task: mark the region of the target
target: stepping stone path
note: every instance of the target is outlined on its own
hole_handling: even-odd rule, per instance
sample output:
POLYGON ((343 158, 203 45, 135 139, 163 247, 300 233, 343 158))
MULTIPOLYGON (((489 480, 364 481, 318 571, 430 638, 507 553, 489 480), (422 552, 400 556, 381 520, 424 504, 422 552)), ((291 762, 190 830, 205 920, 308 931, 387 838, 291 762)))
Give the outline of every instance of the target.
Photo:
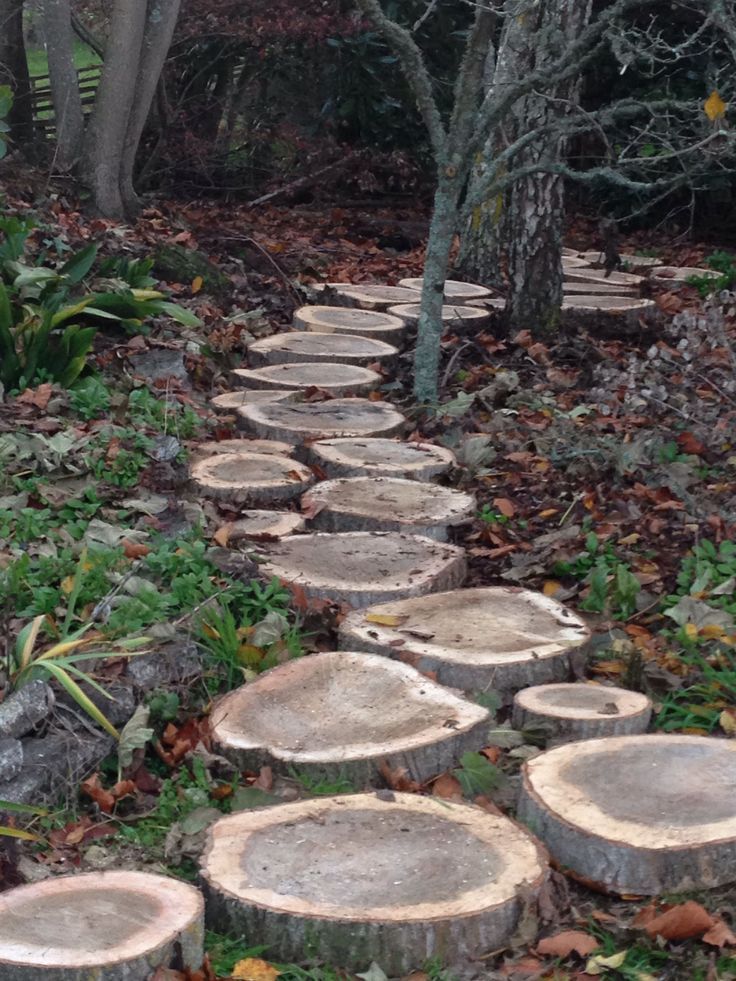
POLYGON ((236 369, 231 373, 232 381, 236 386, 252 390, 271 390, 275 389, 304 390, 317 387, 335 396, 366 394, 381 385, 382 377, 376 372, 362 366, 336 363, 326 365, 308 362, 282 364, 253 369, 236 369))
POLYGON ((402 345, 406 332, 406 326, 402 319, 387 313, 361 309, 351 309, 343 307, 317 306, 306 306, 297 310, 294 315, 294 326, 307 331, 363 337, 381 342, 397 348, 402 345))
POLYGON ((405 428, 406 418, 389 403, 369 401, 365 399, 351 398, 311 403, 288 404, 270 403, 258 406, 247 406, 237 411, 242 427, 259 437, 303 444, 307 441, 333 437, 388 436, 396 435, 405 428))
POLYGON ((221 699, 210 717, 210 729, 219 751, 243 770, 258 770, 263 764, 285 771, 292 765, 316 779, 347 779, 360 786, 378 776, 382 763, 394 770, 405 770, 411 779, 423 782, 452 767, 464 752, 483 748, 490 720, 487 710, 454 694, 406 665, 362 653, 326 652, 287 662, 221 699))
POLYGON ((571 282, 568 280, 564 280, 563 285, 563 297, 579 295, 595 296, 594 295, 610 296, 614 295, 632 297, 636 297, 638 292, 636 288, 625 284, 608 284, 604 285, 598 282, 571 282))
POLYGON ((428 480, 441 475, 457 464, 452 451, 434 444, 419 442, 402 442, 397 440, 378 438, 336 438, 317 441, 311 445, 309 459, 320 467, 328 477, 380 476, 402 477, 407 479, 428 480))
POLYGON ((252 539, 264 541, 275 539, 280 539, 305 530, 305 519, 296 512, 282 512, 263 510, 248 510, 241 513, 241 517, 227 526, 229 544, 246 539, 252 539))
POLYGON ((604 286, 609 285, 628 286, 634 289, 639 289, 646 278, 635 274, 613 271, 609 274, 590 268, 576 268, 566 267, 564 271, 565 279, 572 282, 597 283, 604 286))
POLYGON ((315 479, 311 469, 289 458, 266 454, 240 452, 229 454, 215 454, 193 464, 191 468, 192 483, 205 497, 224 500, 233 504, 281 502, 300 495, 315 479))
MULTIPOLYGON (((445 304, 442 308, 442 320, 444 325, 465 328, 479 328, 490 322, 491 315, 484 305, 491 301, 485 300, 483 307, 477 306, 445 304)), ((417 302, 393 306, 388 309, 390 313, 408 324, 417 325, 422 307, 417 302)), ((499 299, 498 303, 503 307, 504 301, 499 299)))
MULTIPOLYGON (((446 280, 443 296, 448 303, 461 302, 472 299, 481 299, 494 296, 490 289, 479 285, 452 280, 446 280)), ((423 278, 400 279, 399 286, 418 291, 423 290, 423 278)))
POLYGON ((456 490, 422 482, 388 477, 363 476, 324 481, 302 497, 302 509, 313 527, 321 531, 344 532, 361 530, 409 532, 442 541, 448 539, 448 528, 466 522, 475 512, 477 505, 474 496, 456 490))
POLYGON ((366 651, 402 660, 423 672, 432 672, 440 683, 467 691, 496 690, 506 702, 517 691, 527 686, 567 679, 570 654, 588 641, 590 633, 583 621, 555 600, 534 592, 511 587, 483 587, 458 590, 381 604, 349 614, 339 626, 340 648, 366 651))
POLYGON ((337 286, 337 293, 339 298, 355 306, 370 310, 385 310, 396 304, 415 302, 417 290, 391 286, 366 284, 361 284, 354 286, 337 286))
POLYGON ((390 976, 404 975, 433 956, 450 962, 475 960, 507 944, 525 907, 523 897, 535 896, 548 877, 545 855, 533 838, 515 822, 472 806, 410 794, 392 793, 383 798, 375 794, 360 794, 302 801, 231 815, 213 824, 201 868, 208 900, 208 915, 214 928, 266 945, 276 961, 303 961, 307 949, 311 958, 353 971, 366 969, 373 960, 390 976))
MULTIPOLYGON (((651 272, 659 267, 664 266, 662 260, 652 257, 647 257, 630 254, 620 254, 619 257, 624 268, 622 271, 648 276, 651 272)), ((592 250, 582 253, 582 258, 586 259, 591 266, 595 268, 604 268, 605 258, 604 253, 592 250)))
MULTIPOLYGON (((248 360, 253 367, 299 362, 334 363, 369 365, 378 362, 389 365, 398 357, 398 350, 391 345, 367 336, 329 332, 320 333, 309 330, 304 332, 298 331, 274 335, 251 344, 248 348, 248 360)), ((320 308, 332 311, 336 308, 320 308)), ((396 325, 398 331, 401 325, 396 325)))
POLYGON ((226 414, 234 413, 240 408, 256 403, 287 401, 293 401, 299 396, 297 391, 249 391, 242 390, 221 394, 210 399, 210 404, 215 412, 226 414))
POLYGON ((107 871, 77 875, 53 877, 0 894, 0 977, 5 981, 70 981, 148 981, 156 970, 179 967, 196 972, 203 964, 204 904, 199 890, 176 879, 133 871, 107 871))
POLYGON ((635 327, 643 315, 656 313, 657 307, 655 301, 634 296, 598 295, 576 295, 564 294, 562 305, 562 317, 564 322, 574 324, 581 319, 585 324, 593 317, 607 321, 615 321, 635 327))
POLYGON ((525 764, 518 816, 538 835, 561 865, 608 890, 621 894, 655 895, 717 887, 736 879, 736 741, 677 734, 654 734, 610 737, 569 743, 540 755, 525 764))
POLYGON ((616 687, 581 683, 562 683, 530 687, 517 692, 514 699, 512 724, 515 729, 541 729, 554 742, 568 741, 618 735, 640 734, 647 730, 652 712, 652 701, 643 694, 616 687))
POLYGON ((190 459, 194 461, 215 455, 248 452, 281 456, 289 456, 296 450, 293 445, 279 441, 240 438, 202 443, 193 447, 190 454, 190 459))
POLYGON ((714 270, 694 267, 679 267, 661 266, 651 271, 650 280, 656 286, 669 289, 675 289, 688 284, 689 280, 694 277, 701 279, 717 279, 721 274, 714 270))

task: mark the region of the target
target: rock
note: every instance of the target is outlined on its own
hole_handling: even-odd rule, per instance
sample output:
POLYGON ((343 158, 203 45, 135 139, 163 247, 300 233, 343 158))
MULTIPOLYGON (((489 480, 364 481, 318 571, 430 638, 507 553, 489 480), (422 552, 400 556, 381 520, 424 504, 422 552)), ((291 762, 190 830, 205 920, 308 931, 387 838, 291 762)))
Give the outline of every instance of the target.
POLYGON ((286 501, 298 496, 314 481, 314 475, 310 469, 290 458, 267 454, 241 452, 230 454, 216 454, 196 462, 191 469, 191 482, 203 496, 236 504, 261 504, 286 501))
POLYGON ((584 622, 564 606, 541 594, 513 587, 482 587, 446 592, 434 591, 434 595, 388 602, 349 614, 338 628, 340 649, 367 651, 402 660, 423 672, 432 672, 441 684, 468 691, 495 690, 507 702, 518 689, 542 683, 568 679, 570 654, 588 641, 590 633, 584 622))
POLYGON ((555 742, 595 738, 604 736, 646 733, 652 713, 652 702, 647 696, 623 688, 585 683, 562 683, 535 686, 518 692, 515 696, 512 720, 513 727, 518 730, 543 728, 555 742))
POLYGON ((316 534, 292 536, 264 549, 264 560, 260 566, 261 574, 267 577, 277 576, 289 586, 300 591, 309 599, 327 600, 359 607, 459 586, 463 582, 466 571, 465 555, 462 549, 421 537, 392 533, 354 532, 334 535, 316 534))
POLYGON ((313 388, 320 388, 334 396, 343 396, 367 394, 382 383, 382 377, 374 371, 357 365, 333 363, 324 365, 312 362, 304 363, 287 363, 252 369, 236 369, 231 372, 233 385, 251 390, 305 390, 313 388))
POLYGON ((0 973, 4 981, 69 981, 148 981, 157 968, 181 967, 196 971, 203 962, 204 907, 201 895, 194 887, 171 878, 139 872, 109 871, 54 877, 0 893, 0 973))
MULTIPOLYGON (((455 303, 473 299, 481 299, 493 296, 493 291, 483 286, 449 279, 445 281, 444 298, 447 303, 455 303)), ((399 286, 418 291, 423 290, 423 277, 403 279, 399 281, 399 286)))
POLYGON ((302 497, 301 505, 312 526, 318 530, 337 532, 362 531, 397 531, 420 535, 446 542, 449 528, 467 522, 476 510, 476 499, 470 494, 433 484, 390 477, 363 476, 325 481, 315 486, 302 497))
POLYGON ((232 281, 203 253, 173 243, 159 247, 154 254, 154 274, 165 281, 172 283, 190 284, 200 276, 203 281, 203 291, 219 297, 228 295, 233 289, 232 281))
POLYGON ((391 793, 388 798, 365 794, 300 801, 224 817, 213 825, 201 867, 213 928, 239 936, 257 937, 277 960, 336 964, 352 972, 376 962, 390 976, 400 976, 434 958, 442 963, 474 961, 507 944, 527 903, 537 894, 547 877, 546 857, 536 842, 512 821, 464 804, 415 795, 391 793))
POLYGON ((397 348, 401 347, 406 331, 404 321, 390 314, 374 311, 315 305, 302 307, 295 312, 293 319, 295 327, 311 332, 358 336, 378 341, 397 348))
MULTIPOLYGON (((490 323, 491 315, 485 307, 485 300, 484 307, 465 305, 444 304, 442 308, 442 319, 444 327, 461 328, 479 328, 490 323)), ((390 307, 388 312, 401 319, 408 324, 417 325, 421 311, 420 304, 416 303, 406 303, 390 307)), ((496 302, 503 307, 505 301, 499 298, 496 302)))
POLYGON ((621 894, 657 895, 714 888, 736 880, 736 741, 670 733, 662 734, 616 736, 563 744, 525 763, 518 815, 548 847, 558 863, 606 890, 621 894))
POLYGON ((382 438, 334 438, 311 443, 309 459, 315 463, 330 477, 386 476, 420 480, 429 480, 444 473, 457 463, 451 450, 430 443, 410 441, 406 442, 382 438))
POLYGON ((23 764, 23 748, 20 740, 11 738, 0 738, 0 783, 11 780, 21 772, 23 764))
POLYGON ((49 717, 55 702, 54 694, 50 686, 40 679, 31 681, 6 697, 0 705, 0 738, 16 738, 26 735, 40 723, 49 717))
POLYGON ((369 365, 379 361, 386 366, 392 364, 398 356, 398 350, 390 344, 370 337, 343 333, 310 331, 295 331, 277 334, 251 344, 248 348, 248 359, 252 366, 299 362, 330 363, 337 362, 347 364, 369 365))
POLYGON ((403 664, 363 653, 327 652, 296 659, 271 670, 252 682, 223 697, 210 716, 210 729, 218 750, 241 770, 258 770, 264 764, 283 771, 292 766, 318 780, 348 779, 359 787, 378 777, 382 763, 394 771, 405 770, 411 779, 423 782, 453 766, 464 752, 483 748, 488 730, 488 711, 441 687, 403 664))
POLYGON ((180 350, 173 350, 165 348, 153 348, 138 354, 129 355, 128 359, 133 369, 133 373, 142 377, 152 383, 174 377, 182 381, 188 381, 189 376, 184 363, 184 353, 180 350))
POLYGON ((202 674, 202 659, 198 646, 184 634, 179 639, 157 647, 156 652, 129 659, 126 664, 126 674, 133 682, 139 690, 146 691, 161 687, 182 684, 202 674))
POLYGON ((115 742, 111 736, 86 734, 83 738, 57 733, 41 738, 32 737, 23 740, 23 768, 17 776, 0 784, 0 802, 21 803, 38 805, 48 801, 56 801, 63 797, 76 797, 79 781, 89 774, 112 749, 115 742))
POLYGON ((238 410, 239 419, 243 428, 259 437, 278 439, 297 444, 324 438, 337 437, 392 436, 402 431, 406 423, 405 417, 390 403, 355 398, 308 403, 286 404, 271 404, 256 406, 247 406, 238 410))

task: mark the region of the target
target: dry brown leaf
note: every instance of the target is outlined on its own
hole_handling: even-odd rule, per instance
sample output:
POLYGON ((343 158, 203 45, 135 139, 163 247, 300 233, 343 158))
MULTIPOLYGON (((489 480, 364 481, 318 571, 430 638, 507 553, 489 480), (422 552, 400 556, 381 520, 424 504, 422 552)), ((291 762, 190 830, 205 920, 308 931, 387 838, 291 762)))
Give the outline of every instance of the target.
POLYGON ((600 942, 593 937, 582 931, 568 930, 543 939, 537 944, 536 951, 539 955, 565 958, 574 953, 582 957, 588 957, 592 952, 600 947, 600 942))
POLYGON ((377 625, 389 627, 398 627, 408 619, 408 615, 375 614, 371 613, 364 616, 365 622, 377 625))
POLYGON ((512 501, 507 498, 500 497, 493 500, 494 505, 503 516, 509 518, 513 517, 516 513, 516 508, 512 501))
POLYGON ((123 548, 124 554, 127 558, 135 560, 143 557, 149 554, 150 550, 149 546, 142 543, 133 542, 126 539, 124 539, 120 542, 123 548))
POLYGON ((233 527, 232 523, 228 523, 219 528, 213 535, 213 540, 219 545, 225 549, 227 547, 233 527))
POLYGON ((726 945, 736 945, 736 936, 726 922, 719 918, 714 918, 713 924, 702 937, 703 942, 720 948, 726 945))
POLYGON ((444 799, 458 800, 462 800, 462 787, 458 779, 448 773, 442 775, 436 779, 432 787, 433 796, 434 795, 444 799))
POLYGON ((702 905, 691 900, 684 903, 674 906, 654 918, 644 925, 645 932, 652 938, 659 936, 666 940, 678 941, 700 936, 714 925, 714 919, 702 905))

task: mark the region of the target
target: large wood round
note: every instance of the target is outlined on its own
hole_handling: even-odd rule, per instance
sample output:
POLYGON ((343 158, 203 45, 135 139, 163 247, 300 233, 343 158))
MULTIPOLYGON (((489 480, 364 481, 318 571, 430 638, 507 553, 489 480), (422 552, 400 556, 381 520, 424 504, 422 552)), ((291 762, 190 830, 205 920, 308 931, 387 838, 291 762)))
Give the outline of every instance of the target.
POLYGON ((736 741, 686 735, 658 734, 612 737, 564 744, 525 763, 519 816, 546 845, 559 864, 615 893, 653 895, 711 888, 736 881, 736 741))
POLYGON ((251 390, 305 390, 313 388, 320 388, 335 396, 366 394, 379 386, 382 382, 381 376, 373 370, 356 365, 333 363, 328 365, 311 362, 289 363, 251 369, 236 369, 231 372, 231 379, 234 385, 251 390))
POLYGON ((638 293, 637 289, 626 285, 608 284, 604 284, 592 282, 571 282, 566 279, 563 283, 563 296, 574 296, 578 295, 589 296, 614 296, 637 297, 638 293))
POLYGON ((564 606, 542 594, 513 587, 479 587, 435 594, 417 599, 383 603, 351 614, 340 624, 339 647, 350 650, 363 650, 403 660, 423 672, 434 671, 439 683, 468 691, 494 689, 507 701, 520 689, 532 685, 568 679, 570 653, 588 641, 590 632, 582 620, 564 606))
POLYGON ((225 696, 213 710, 209 725, 220 752, 242 769, 257 770, 264 764, 286 771, 292 766, 319 779, 347 778, 359 788, 378 776, 382 762, 394 770, 405 770, 412 779, 423 782, 455 765, 463 753, 484 747, 488 726, 488 712, 426 678, 408 666, 366 653, 328 652, 296 659, 269 671, 252 682, 225 696))
POLYGON ((227 525, 227 539, 228 545, 244 540, 269 541, 282 538, 303 531, 305 526, 304 518, 296 512, 284 512, 265 510, 249 510, 241 512, 239 519, 227 525))
MULTIPOLYGON (((442 321, 445 326, 462 328, 483 326, 490 322, 491 315, 485 307, 485 300, 483 307, 467 305, 446 304, 442 306, 442 321)), ((389 312, 409 324, 415 325, 418 323, 421 311, 421 305, 416 302, 389 307, 389 312)), ((504 303, 500 299, 498 303, 504 303)))
MULTIPOLYGON (((622 267, 621 271, 647 276, 654 270, 663 265, 662 260, 657 258, 640 256, 623 252, 619 257, 622 267)), ((602 268, 605 263, 605 253, 593 250, 581 254, 594 268, 602 268)))
POLYGON ((570 256, 562 255, 562 266, 563 270, 569 269, 586 268, 590 268, 591 264, 587 259, 581 256, 570 256))
POLYGON ((442 963, 468 962, 506 945, 528 900, 532 900, 547 876, 546 857, 537 842, 515 823, 472 806, 429 797, 395 793, 384 799, 370 793, 295 802, 225 817, 212 825, 201 869, 208 897, 208 914, 216 929, 251 938, 268 946, 269 956, 282 961, 328 962, 352 971, 365 969, 375 960, 388 975, 399 976, 435 957, 442 963))
POLYGON ((514 697, 512 723, 515 729, 540 729, 548 735, 548 739, 558 742, 646 732, 652 713, 652 701, 643 694, 618 687, 583 683, 560 683, 535 686, 521 690, 514 697))
POLYGON ((375 476, 389 476, 420 480, 429 480, 444 473, 456 463, 455 456, 449 449, 430 443, 409 442, 380 438, 336 438, 314 442, 310 449, 310 458, 330 477, 375 476))
POLYGON ((246 406, 238 411, 240 424, 256 436, 301 444, 318 439, 336 437, 391 436, 401 433, 406 423, 405 417, 389 403, 356 398, 349 398, 310 403, 284 404, 273 403, 257 406, 246 406))
POLYGON ((289 586, 295 587, 308 598, 323 599, 359 607, 456 587, 462 584, 467 571, 464 549, 422 537, 393 533, 353 532, 340 534, 314 534, 293 536, 267 548, 260 569, 265 576, 277 576, 289 586))
POLYGON ((650 278, 651 284, 664 288, 672 289, 687 285, 691 278, 717 279, 721 274, 714 270, 695 267, 683 267, 661 266, 652 271, 650 278))
POLYGON ((351 334, 295 330, 275 335, 255 342, 248 347, 248 356, 250 364, 255 367, 266 365, 300 362, 329 363, 337 362, 348 364, 368 365, 377 362, 390 365, 397 357, 399 352, 394 346, 372 338, 351 334))
POLYGON ((618 326, 628 332, 637 329, 642 318, 657 313, 657 307, 654 301, 631 296, 589 295, 571 295, 567 294, 563 297, 562 316, 564 322, 573 327, 588 328, 593 334, 598 330, 605 332, 613 330, 618 326))
POLYGON ((184 969, 199 970, 203 961, 204 903, 198 890, 178 880, 142 872, 110 871, 55 877, 0 893, 0 977, 5 981, 147 981, 158 967, 175 967, 180 957, 184 969))
POLYGON ((275 401, 295 401, 300 394, 295 391, 286 391, 282 392, 272 391, 252 391, 240 390, 240 391, 224 393, 210 399, 210 405, 215 412, 222 414, 232 414, 241 408, 249 405, 275 401))
MULTIPOLYGON (((493 295, 492 290, 477 284, 453 280, 445 280, 444 297, 446 302, 451 303, 463 302, 472 299, 482 299, 493 295)), ((424 280, 420 277, 399 280, 399 286, 422 292, 424 280)))
POLYGON ((387 313, 378 311, 316 305, 303 307, 294 312, 293 321, 295 326, 311 332, 354 335, 376 340, 398 348, 402 344, 406 331, 404 321, 387 313))
POLYGON ((279 441, 239 438, 217 441, 209 441, 196 444, 190 452, 190 461, 194 462, 215 455, 249 452, 280 456, 289 456, 294 452, 295 446, 279 441))
POLYGON ((357 284, 346 287, 338 286, 336 291, 339 299, 348 304, 371 310, 385 310, 391 306, 396 304, 413 302, 416 298, 416 290, 379 284, 357 284))
POLYGON ((477 508, 475 498, 467 493, 429 483, 390 477, 363 476, 325 481, 317 485, 302 497, 302 508, 311 520, 312 527, 324 531, 340 532, 357 531, 398 531, 421 535, 441 541, 447 541, 449 528, 468 521, 477 508))
POLYGON ((589 268, 582 268, 564 267, 564 278, 570 281, 598 283, 602 285, 609 285, 628 286, 634 288, 640 288, 645 279, 641 276, 629 273, 613 271, 608 274, 600 270, 589 268))
POLYGON ((216 454, 195 462, 191 469, 191 479, 193 484, 204 496, 237 504, 285 501, 297 496, 313 482, 314 476, 309 468, 289 458, 266 454, 240 452, 231 454, 216 454))

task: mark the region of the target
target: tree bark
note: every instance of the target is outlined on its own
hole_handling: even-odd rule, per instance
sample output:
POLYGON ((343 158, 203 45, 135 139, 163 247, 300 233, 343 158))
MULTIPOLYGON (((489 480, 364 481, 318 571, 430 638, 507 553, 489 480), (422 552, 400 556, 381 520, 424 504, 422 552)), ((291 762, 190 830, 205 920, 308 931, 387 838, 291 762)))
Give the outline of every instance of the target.
POLYGON ((43 10, 45 35, 52 41, 47 46, 49 72, 56 126, 56 145, 54 157, 54 168, 61 172, 71 171, 81 156, 84 136, 84 118, 76 68, 74 62, 74 37, 69 0, 44 0, 43 10))
POLYGON ((31 85, 28 68, 23 32, 23 0, 0 0, 0 84, 10 85, 15 100, 7 119, 10 129, 9 136, 14 145, 32 142, 34 131, 31 98, 31 85))

